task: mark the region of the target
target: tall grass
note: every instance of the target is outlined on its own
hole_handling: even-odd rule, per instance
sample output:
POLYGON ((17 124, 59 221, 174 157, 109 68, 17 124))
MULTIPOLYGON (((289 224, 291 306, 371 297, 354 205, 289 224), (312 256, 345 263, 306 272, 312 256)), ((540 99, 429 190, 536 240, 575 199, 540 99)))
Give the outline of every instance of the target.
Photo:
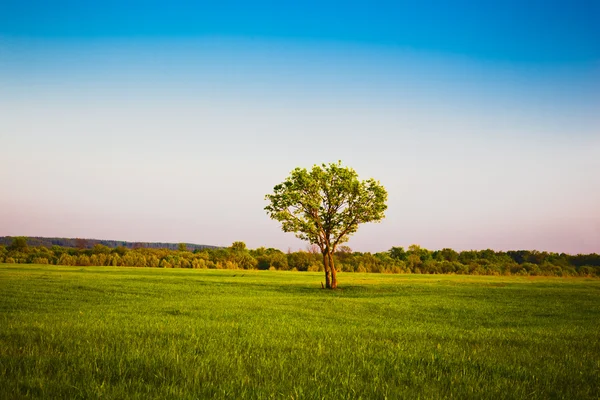
POLYGON ((598 398, 600 379, 600 281, 592 279, 350 274, 340 276, 340 291, 320 290, 321 274, 265 271, 177 270, 96 267, 90 268, 0 264, 0 397, 5 398, 258 398, 501 398, 598 398))

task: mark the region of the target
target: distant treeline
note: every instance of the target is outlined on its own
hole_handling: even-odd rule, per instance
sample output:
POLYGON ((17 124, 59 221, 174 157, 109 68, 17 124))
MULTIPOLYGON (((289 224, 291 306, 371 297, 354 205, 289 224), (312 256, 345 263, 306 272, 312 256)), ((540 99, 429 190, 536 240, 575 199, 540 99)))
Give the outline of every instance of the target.
MULTIPOLYGON (((54 237, 50 238, 44 237, 27 237, 27 241, 28 245, 37 247, 41 246, 50 247, 55 246, 68 247, 82 249, 91 249, 96 245, 102 245, 113 249, 119 247, 123 247, 129 249, 145 248, 178 250, 180 243, 143 242, 133 242, 109 240, 88 239, 78 238, 66 238, 54 237)), ((208 248, 216 248, 217 246, 202 245, 185 243, 187 249, 193 251, 208 248)), ((14 238, 9 236, 0 237, 0 245, 9 246, 12 244, 14 238)))
MULTIPOLYGON (((8 246, 0 245, 0 263, 26 263, 77 266, 121 266, 167 268, 240 269, 311 271, 323 271, 322 256, 315 248, 310 247, 305 251, 289 252, 285 253, 277 249, 269 248, 247 249, 243 242, 236 242, 227 248, 207 247, 190 251, 185 243, 177 244, 177 249, 140 247, 130 249, 123 246, 112 248, 102 244, 96 244, 91 248, 82 248, 54 245, 50 247, 30 245, 31 238, 14 237, 8 246)), ((335 254, 335 265, 337 270, 347 272, 493 275, 562 276, 577 276, 600 277, 600 254, 582 254, 574 255, 524 250, 512 251, 474 250, 458 252, 448 248, 432 251, 413 244, 407 250, 401 247, 392 247, 388 252, 372 253, 353 252, 347 247, 341 247, 335 254)))

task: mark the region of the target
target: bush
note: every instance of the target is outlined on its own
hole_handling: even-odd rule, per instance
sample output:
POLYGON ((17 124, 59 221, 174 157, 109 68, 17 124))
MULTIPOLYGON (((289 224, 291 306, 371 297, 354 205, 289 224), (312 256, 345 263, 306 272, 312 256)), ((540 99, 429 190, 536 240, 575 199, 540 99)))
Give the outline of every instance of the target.
POLYGON ((589 277, 599 276, 597 273, 597 269, 594 268, 590 266, 582 266, 584 267, 580 267, 579 271, 578 271, 580 276, 589 277))
MULTIPOLYGON (((307 271, 312 272, 318 272, 323 271, 323 266, 315 263, 308 265, 307 271)), ((337 268, 336 269, 337 271, 337 268)))
POLYGON ((397 265, 393 265, 390 269, 388 269, 389 272, 395 274, 400 274, 404 272, 404 271, 401 267, 397 265))
POLYGON ((90 266, 90 258, 86 255, 82 255, 84 254, 77 256, 76 265, 79 266, 90 266))

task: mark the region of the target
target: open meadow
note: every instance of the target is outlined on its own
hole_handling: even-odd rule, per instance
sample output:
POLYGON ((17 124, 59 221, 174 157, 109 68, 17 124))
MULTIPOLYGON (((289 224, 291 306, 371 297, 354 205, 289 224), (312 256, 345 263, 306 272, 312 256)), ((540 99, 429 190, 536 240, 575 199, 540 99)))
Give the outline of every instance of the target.
POLYGON ((333 291, 321 289, 322 273, 264 271, 94 267, 0 264, 0 399, 37 398, 264 398, 387 399, 404 398, 532 398, 597 399, 600 393, 600 279, 564 278, 339 273, 340 289, 333 291))

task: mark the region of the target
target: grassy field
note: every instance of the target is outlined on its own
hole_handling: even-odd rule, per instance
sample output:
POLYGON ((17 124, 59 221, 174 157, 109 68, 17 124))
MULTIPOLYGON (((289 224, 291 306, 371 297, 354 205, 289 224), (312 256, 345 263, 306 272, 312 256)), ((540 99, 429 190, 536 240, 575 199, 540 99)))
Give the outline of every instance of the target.
POLYGON ((600 280, 587 279, 412 275, 341 274, 339 291, 320 290, 321 274, 289 272, 76 267, 0 264, 0 398, 215 398, 369 398, 533 398, 598 399, 600 394, 600 280))

